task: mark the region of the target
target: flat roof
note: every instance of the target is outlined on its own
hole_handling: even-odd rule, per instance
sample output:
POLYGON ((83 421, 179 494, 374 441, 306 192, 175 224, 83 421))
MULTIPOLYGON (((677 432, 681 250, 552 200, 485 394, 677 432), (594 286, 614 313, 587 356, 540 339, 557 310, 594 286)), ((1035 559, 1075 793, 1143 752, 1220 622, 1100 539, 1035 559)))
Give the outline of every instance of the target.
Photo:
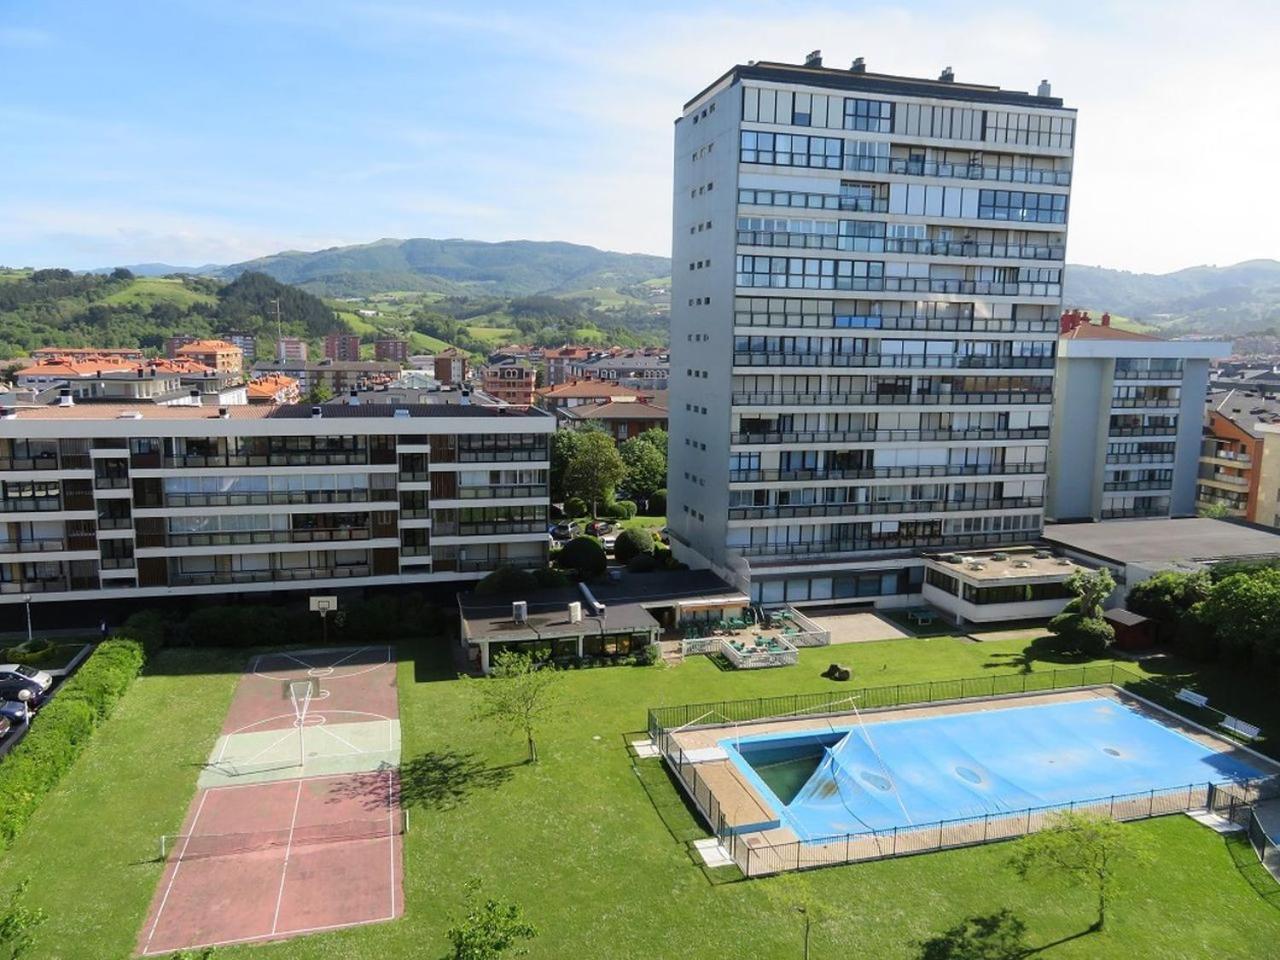
POLYGON ((1071 524, 1046 524, 1043 540, 1102 559, 1120 563, 1195 561, 1211 561, 1264 556, 1280 556, 1280 532, 1252 524, 1208 518, 1126 520, 1071 524))
MULTIPOLYGON (((310 404, 264 405, 226 405, 228 418, 234 420, 280 419, 285 420, 376 418, 394 419, 396 409, 408 410, 408 417, 403 419, 447 417, 525 419, 550 417, 550 413, 531 407, 499 407, 473 404, 469 405, 444 403, 422 404, 362 403, 355 406, 339 403, 322 405, 322 415, 313 419, 310 404)), ((188 406, 159 406, 148 403, 78 403, 68 407, 53 405, 11 408, 19 420, 112 420, 116 419, 169 420, 196 420, 219 419, 218 405, 188 406), (134 418, 123 416, 136 413, 140 416, 134 418)))
POLYGON ((969 581, 984 582, 999 580, 1029 580, 1064 579, 1082 568, 1066 558, 1054 556, 1036 556, 1049 551, 1025 548, 1004 551, 970 552, 961 551, 949 554, 934 554, 926 558, 934 568, 969 581), (948 556, 963 558, 963 562, 946 562, 939 557, 948 556))
POLYGON ((473 593, 461 594, 459 598, 464 638, 467 642, 524 642, 542 639, 563 639, 586 635, 611 635, 650 631, 658 628, 657 622, 639 603, 607 603, 604 617, 595 617, 584 602, 582 622, 571 623, 568 614, 569 604, 584 600, 577 588, 553 588, 509 597, 477 596, 473 593), (528 612, 525 622, 517 623, 512 618, 512 602, 524 599, 528 612))

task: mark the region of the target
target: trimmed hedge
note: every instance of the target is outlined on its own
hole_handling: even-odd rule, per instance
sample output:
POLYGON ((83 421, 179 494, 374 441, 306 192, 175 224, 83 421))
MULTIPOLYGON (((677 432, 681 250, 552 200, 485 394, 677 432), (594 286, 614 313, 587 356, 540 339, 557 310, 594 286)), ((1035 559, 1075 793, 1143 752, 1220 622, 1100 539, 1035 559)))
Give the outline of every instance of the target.
POLYGON ((102 642, 80 668, 39 712, 28 735, 0 763, 0 849, 7 848, 23 829, 45 795, 52 790, 73 764, 99 724, 108 716, 141 670, 145 657, 142 643, 134 640, 117 638, 102 642))
POLYGON ((651 532, 646 529, 630 528, 623 531, 616 539, 614 547, 615 558, 621 563, 629 563, 632 559, 642 555, 650 558, 654 555, 655 545, 651 532))

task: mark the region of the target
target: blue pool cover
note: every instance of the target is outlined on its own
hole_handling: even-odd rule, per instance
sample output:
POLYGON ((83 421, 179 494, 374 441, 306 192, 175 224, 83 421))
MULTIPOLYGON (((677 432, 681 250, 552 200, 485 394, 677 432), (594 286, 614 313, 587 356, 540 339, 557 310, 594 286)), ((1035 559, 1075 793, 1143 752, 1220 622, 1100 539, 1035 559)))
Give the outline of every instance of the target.
POLYGON ((991 814, 1209 782, 1250 779, 1261 773, 1113 700, 1097 699, 839 726, 824 734, 775 734, 720 741, 736 765, 803 840, 991 814), (786 756, 821 753, 817 767, 788 804, 782 803, 757 772, 756 766, 786 761, 786 756))

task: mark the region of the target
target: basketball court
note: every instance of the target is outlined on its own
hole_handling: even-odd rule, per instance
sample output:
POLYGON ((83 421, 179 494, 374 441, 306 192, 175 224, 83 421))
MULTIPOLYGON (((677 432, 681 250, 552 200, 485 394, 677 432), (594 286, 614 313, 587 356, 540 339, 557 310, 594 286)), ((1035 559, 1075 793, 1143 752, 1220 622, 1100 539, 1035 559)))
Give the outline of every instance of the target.
POLYGON ((388 646, 283 652, 255 657, 239 682, 223 728, 199 778, 197 791, 179 835, 157 838, 166 867, 139 940, 139 953, 150 956, 186 948, 284 938, 341 927, 393 919, 403 913, 401 843, 406 824, 399 800, 400 737, 394 653, 388 646))

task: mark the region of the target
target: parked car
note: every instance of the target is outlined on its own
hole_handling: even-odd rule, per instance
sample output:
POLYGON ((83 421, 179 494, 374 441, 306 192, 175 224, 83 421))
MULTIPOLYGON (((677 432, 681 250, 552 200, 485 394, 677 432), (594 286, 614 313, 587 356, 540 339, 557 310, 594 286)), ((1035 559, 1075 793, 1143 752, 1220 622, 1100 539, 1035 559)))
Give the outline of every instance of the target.
POLYGON ((669 527, 663 526, 659 532, 659 538, 662 543, 666 545, 670 545, 670 534, 669 527))
POLYGON ((0 740, 7 736, 12 728, 12 724, 8 718, 0 715, 0 740))
POLYGON ((606 553, 611 554, 613 553, 618 535, 616 531, 611 531, 600 536, 601 544, 606 553))
POLYGON ((610 521, 600 520, 594 520, 586 525, 586 534, 594 536, 603 537, 616 531, 616 525, 610 521))
POLYGON ((31 713, 29 703, 25 701, 0 701, 0 718, 7 720, 15 727, 25 724, 29 720, 31 713))
POLYGON ((37 704, 47 693, 54 682, 50 674, 25 665, 13 664, 0 664, 0 698, 8 700, 22 700, 37 704))
POLYGON ((567 541, 578 535, 581 529, 580 525, 575 522, 569 521, 556 524, 550 530, 551 537, 558 541, 567 541))

